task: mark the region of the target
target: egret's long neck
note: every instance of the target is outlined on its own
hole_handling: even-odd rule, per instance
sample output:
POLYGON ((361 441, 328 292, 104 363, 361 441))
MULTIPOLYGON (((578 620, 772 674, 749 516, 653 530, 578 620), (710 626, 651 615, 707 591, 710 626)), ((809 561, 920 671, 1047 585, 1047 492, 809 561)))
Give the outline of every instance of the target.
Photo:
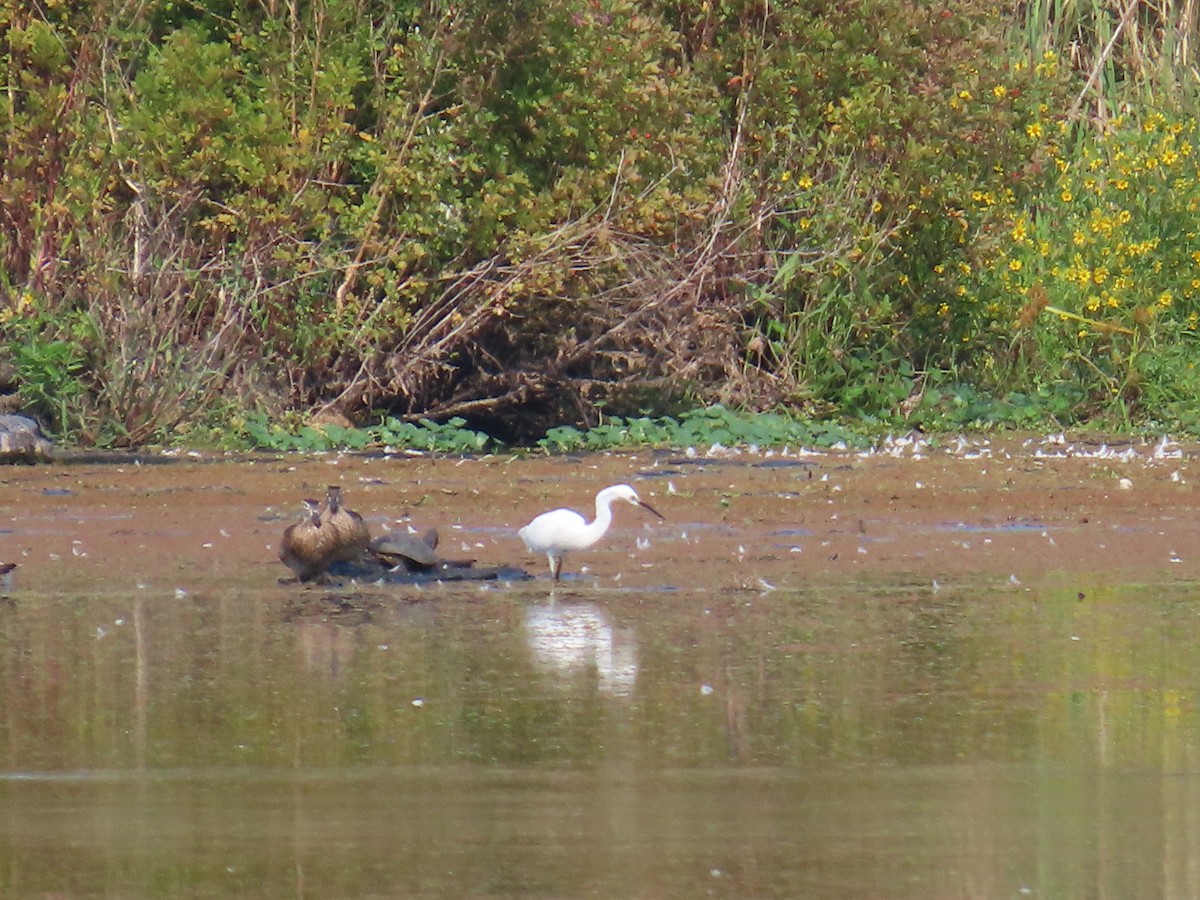
POLYGON ((596 504, 595 519, 585 527, 584 534, 585 546, 590 546, 601 539, 611 524, 613 517, 611 501, 597 499, 596 504))

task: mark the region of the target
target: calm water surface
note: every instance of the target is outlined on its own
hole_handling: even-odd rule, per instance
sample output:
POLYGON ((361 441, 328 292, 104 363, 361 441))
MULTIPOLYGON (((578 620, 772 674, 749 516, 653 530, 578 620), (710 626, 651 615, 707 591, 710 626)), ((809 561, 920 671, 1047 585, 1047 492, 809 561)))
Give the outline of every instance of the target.
POLYGON ((25 586, 0 605, 0 895, 7 897, 1191 897, 1200 895, 1200 625, 1194 588, 1183 582, 1107 583, 1103 576, 1051 574, 1019 585, 998 577, 959 578, 945 585, 893 575, 765 587, 709 586, 704 573, 626 588, 612 579, 577 575, 552 593, 547 581, 356 592, 278 586, 259 569, 208 579, 178 591, 163 577, 119 592, 106 583, 55 591, 25 586))
POLYGON ((5 773, 0 784, 0 883, 6 896, 352 896, 1192 896, 1199 887, 1200 781, 1195 714, 1200 623, 1185 594, 1149 586, 1102 590, 1081 601, 1068 589, 771 593, 730 596, 612 591, 574 583, 551 599, 536 585, 446 590, 370 615, 313 616, 251 596, 35 597, 0 612, 5 773))

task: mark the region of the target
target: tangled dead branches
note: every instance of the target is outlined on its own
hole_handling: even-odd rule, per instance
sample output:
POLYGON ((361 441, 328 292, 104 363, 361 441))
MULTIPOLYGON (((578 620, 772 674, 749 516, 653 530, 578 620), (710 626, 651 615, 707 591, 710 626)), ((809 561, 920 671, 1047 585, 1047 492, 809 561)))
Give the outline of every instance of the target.
POLYGON ((384 406, 397 415, 413 418, 462 416, 500 437, 518 440, 543 433, 551 424, 594 424, 600 409, 613 413, 663 412, 682 403, 730 402, 770 406, 795 388, 767 370, 747 363, 747 285, 769 283, 775 269, 760 240, 771 211, 765 209, 747 226, 743 215, 735 227, 731 210, 743 189, 739 124, 727 158, 722 188, 695 232, 668 244, 622 230, 615 185, 609 208, 562 225, 517 262, 492 258, 451 276, 437 300, 419 311, 396 346, 361 361, 357 371, 330 406, 347 411, 384 406))
POLYGON ((597 408, 627 414, 646 408, 661 409, 686 397, 694 402, 763 397, 765 375, 745 365, 743 299, 731 289, 730 272, 740 278, 753 277, 733 242, 708 242, 684 255, 614 229, 607 219, 574 222, 559 229, 540 251, 517 263, 502 264, 492 259, 454 277, 437 300, 419 313, 400 342, 387 353, 363 362, 339 401, 357 397, 412 417, 465 417, 511 439, 525 438, 559 422, 594 423, 597 408), (524 292, 529 284, 561 289, 560 295, 524 292))

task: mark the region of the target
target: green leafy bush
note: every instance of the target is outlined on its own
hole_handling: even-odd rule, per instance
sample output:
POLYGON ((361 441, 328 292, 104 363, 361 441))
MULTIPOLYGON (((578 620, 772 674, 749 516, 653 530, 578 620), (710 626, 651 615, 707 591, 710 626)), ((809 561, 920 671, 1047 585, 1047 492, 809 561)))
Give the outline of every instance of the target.
POLYGON ((958 307, 962 329, 1001 336, 1010 352, 994 356, 999 367, 980 371, 978 381, 1028 390, 1039 384, 1068 384, 1081 400, 1074 413, 1080 419, 1108 416, 1113 422, 1140 416, 1148 399, 1152 416, 1195 396, 1196 380, 1190 373, 1200 314, 1200 233, 1195 218, 1200 205, 1200 160, 1196 155, 1197 125, 1193 118, 1154 113, 1142 118, 1115 119, 1102 133, 1082 129, 1069 153, 1061 145, 1061 132, 1047 124, 1043 130, 1054 162, 1042 192, 1026 207, 1009 204, 998 224, 997 237, 977 268, 957 279, 966 301, 958 307))
POLYGON ((492 442, 488 435, 465 428, 466 422, 460 418, 453 418, 444 423, 422 420, 416 423, 389 419, 379 425, 364 429, 350 428, 334 424, 323 424, 319 426, 304 426, 292 432, 262 415, 251 415, 244 419, 241 426, 246 442, 254 448, 284 451, 364 450, 371 447, 405 449, 454 454, 480 453, 486 450, 492 442))
POLYGON ((687 412, 678 417, 612 417, 599 425, 583 430, 568 426, 553 427, 536 443, 540 448, 552 453, 622 449, 641 446, 685 448, 692 447, 707 448, 714 445, 734 447, 830 446, 837 443, 861 445, 866 439, 860 434, 826 423, 804 421, 781 414, 743 414, 718 405, 687 412))
POLYGON ((50 316, 43 311, 33 297, 27 294, 18 299, 14 307, 0 311, 0 320, 9 336, 6 349, 19 385, 19 392, 27 410, 40 417, 52 432, 68 439, 73 438, 77 411, 84 389, 80 376, 87 364, 80 347, 86 339, 87 321, 76 318, 64 336, 59 338, 50 316))
POLYGON ((562 0, 451 4, 333 0, 313 9, 255 3, 37 4, 0 0, 0 53, 10 82, 0 96, 0 340, 16 350, 24 395, 82 443, 127 444, 184 440, 239 418, 260 424, 260 444, 350 445, 358 434, 280 433, 254 417, 269 409, 280 423, 325 406, 362 421, 380 409, 400 422, 464 420, 462 427, 384 425, 370 440, 471 448, 485 432, 511 442, 654 443, 706 433, 756 441, 750 427, 663 417, 684 408, 784 409, 869 423, 950 421, 981 408, 996 421, 1192 422, 1194 311, 1194 114, 1188 101, 1190 25, 1168 7, 1098 0, 1089 5, 956 0, 935 10, 918 1, 562 0), (27 326, 28 297, 41 312, 36 333, 27 326))

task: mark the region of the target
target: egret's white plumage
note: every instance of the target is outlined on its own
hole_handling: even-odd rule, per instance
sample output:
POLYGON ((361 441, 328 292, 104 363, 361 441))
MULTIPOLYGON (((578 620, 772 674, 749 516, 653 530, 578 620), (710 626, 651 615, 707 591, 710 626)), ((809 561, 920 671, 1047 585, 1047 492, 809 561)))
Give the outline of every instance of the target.
POLYGON ((633 487, 627 484, 618 484, 606 488, 597 493, 595 502, 596 516, 590 524, 579 512, 564 508, 556 509, 539 515, 517 532, 530 552, 547 554, 553 579, 559 580, 564 553, 569 551, 586 549, 597 543, 607 531, 613 519, 612 504, 618 501, 624 501, 647 510, 661 519, 662 515, 640 499, 633 487))

